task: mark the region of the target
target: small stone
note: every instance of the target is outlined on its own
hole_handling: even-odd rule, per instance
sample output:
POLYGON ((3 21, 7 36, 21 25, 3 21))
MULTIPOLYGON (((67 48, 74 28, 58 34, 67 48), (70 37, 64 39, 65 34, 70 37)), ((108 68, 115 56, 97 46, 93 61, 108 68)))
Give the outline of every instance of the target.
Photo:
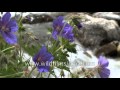
POLYGON ((112 43, 109 43, 105 45, 102 46, 95 51, 95 54, 98 58, 100 55, 111 56, 117 56, 117 45, 116 47, 115 43, 111 42, 112 43))
POLYGON ((117 50, 119 56, 120 54, 120 43, 117 47, 117 50))

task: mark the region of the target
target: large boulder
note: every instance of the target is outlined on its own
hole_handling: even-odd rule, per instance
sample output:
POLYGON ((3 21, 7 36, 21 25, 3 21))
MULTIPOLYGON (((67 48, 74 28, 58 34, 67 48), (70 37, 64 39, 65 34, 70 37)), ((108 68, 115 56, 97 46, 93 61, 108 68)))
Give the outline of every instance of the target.
POLYGON ((87 14, 83 13, 77 13, 79 14, 72 15, 76 17, 77 16, 81 18, 79 21, 81 22, 83 27, 79 30, 78 31, 79 36, 77 37, 76 37, 82 45, 88 48, 90 48, 95 49, 93 48, 98 47, 105 44, 115 40, 118 40, 119 42, 120 38, 120 31, 119 26, 116 21, 112 20, 108 20, 103 18, 99 18, 93 17, 87 14))

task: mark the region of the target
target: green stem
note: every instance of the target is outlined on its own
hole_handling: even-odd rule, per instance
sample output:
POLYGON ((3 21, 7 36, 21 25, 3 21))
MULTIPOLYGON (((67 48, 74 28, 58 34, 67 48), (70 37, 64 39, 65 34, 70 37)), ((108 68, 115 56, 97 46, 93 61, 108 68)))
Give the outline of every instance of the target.
POLYGON ((40 75, 40 78, 44 78, 42 76, 42 72, 40 75))
POLYGON ((64 28, 67 23, 65 23, 62 28, 62 29, 59 34, 60 36, 62 33, 64 28))
MULTIPOLYGON (((21 49, 22 40, 21 42, 22 38, 21 39, 22 34, 20 30, 20 62, 22 62, 22 47, 21 49)), ((18 22, 19 24, 19 28, 22 21, 23 12, 22 14, 21 12, 21 16, 18 22)))
POLYGON ((18 74, 23 74, 25 72, 21 72, 17 73, 9 75, 4 76, 0 76, 0 78, 6 78, 11 76, 20 75, 18 74))
POLYGON ((58 77, 54 74, 56 73, 52 74, 56 79, 58 77))
POLYGON ((57 49, 53 54, 53 55, 57 52, 64 47, 63 45, 57 49))
POLYGON ((30 76, 36 67, 37 66, 34 66, 29 74, 28 73, 28 78, 30 78, 30 76))
POLYGON ((1 51, 4 52, 8 50, 10 50, 16 47, 14 46, 7 48, 1 51))
POLYGON ((49 73, 48 76, 49 79, 51 73, 49 73))
POLYGON ((19 26, 22 20, 23 13, 21 13, 21 16, 19 20, 18 19, 19 26))
POLYGON ((39 72, 36 77, 37 79, 39 77, 41 73, 39 72))

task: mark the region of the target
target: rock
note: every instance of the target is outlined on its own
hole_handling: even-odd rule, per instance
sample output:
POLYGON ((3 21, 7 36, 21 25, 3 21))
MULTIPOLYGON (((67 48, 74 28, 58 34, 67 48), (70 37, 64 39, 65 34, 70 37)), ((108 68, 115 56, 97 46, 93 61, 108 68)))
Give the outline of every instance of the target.
MULTIPOLYGON (((48 31, 48 28, 50 28, 52 26, 52 23, 50 22, 49 23, 41 23, 41 24, 24 24, 24 27, 25 27, 25 32, 22 33, 27 33, 27 35, 25 34, 24 39, 27 38, 29 35, 31 38, 29 38, 31 40, 31 42, 33 42, 33 37, 35 39, 35 41, 37 41, 37 43, 39 42, 39 43, 41 43, 41 44, 44 43, 45 41, 48 41, 48 39, 50 35, 47 34, 48 31), (28 36, 27 36, 28 35, 28 36)), ((26 40, 25 41, 26 41, 26 40)))
POLYGON ((120 16, 118 14, 120 13, 110 12, 97 12, 93 14, 94 17, 101 18, 105 18, 111 20, 120 20, 120 16))
MULTIPOLYGON (((109 43, 105 45, 104 45, 99 48, 94 51, 96 52, 94 52, 97 57, 101 55, 102 54, 106 56, 115 57, 120 55, 120 41, 114 41, 109 43)), ((115 60, 117 60, 116 58, 115 60)))
POLYGON ((100 18, 104 18, 110 20, 116 20, 120 26, 120 12, 97 12, 92 15, 95 17, 100 18))
POLYGON ((49 15, 45 14, 40 15, 34 14, 30 14, 32 15, 28 15, 25 17, 24 18, 22 22, 23 22, 23 24, 27 23, 28 24, 34 24, 38 23, 49 22, 53 21, 53 17, 49 15))
MULTIPOLYGON (((93 49, 105 44, 106 44, 112 41, 117 40, 119 41, 120 39, 120 31, 119 26, 116 21, 112 20, 108 20, 103 18, 99 18, 93 17, 87 14, 81 13, 77 13, 79 14, 73 14, 74 17, 80 17, 81 19, 79 20, 83 26, 79 31, 78 29, 78 35, 80 36, 76 37, 82 45, 86 47, 86 48, 90 48, 93 49)), ((70 15, 66 16, 66 17, 70 17, 68 16, 70 15)))
POLYGON ((120 42, 117 47, 117 52, 119 56, 120 54, 120 42))
POLYGON ((46 22, 52 22, 53 20, 54 19, 58 16, 63 15, 63 16, 68 12, 58 12, 60 13, 56 12, 42 12, 44 13, 39 12, 33 13, 35 12, 31 12, 26 15, 24 15, 23 22, 23 23, 28 24, 34 24, 46 22))
MULTIPOLYGON (((34 24, 46 22, 50 22, 54 20, 52 19, 54 19, 58 16, 62 15, 63 16, 67 14, 69 12, 24 12, 22 13, 23 19, 23 23, 26 24, 34 24)), ((11 13, 11 17, 17 19, 15 20, 19 20, 20 16, 21 16, 21 12, 9 12, 11 13)), ((4 15, 6 12, 3 12, 4 15)), ((2 16, 1 12, 0 15, 1 16, 2 16)))
POLYGON ((102 46, 95 51, 95 55, 98 57, 101 55, 109 56, 113 56, 111 57, 116 56, 117 56, 117 42, 113 42, 109 43, 105 45, 102 46))

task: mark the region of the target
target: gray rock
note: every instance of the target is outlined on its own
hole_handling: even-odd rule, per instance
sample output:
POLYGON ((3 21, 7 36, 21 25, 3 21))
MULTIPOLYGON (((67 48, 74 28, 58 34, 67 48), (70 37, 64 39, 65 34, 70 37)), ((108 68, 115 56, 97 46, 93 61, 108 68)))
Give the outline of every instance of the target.
POLYGON ((82 13, 78 13, 77 15, 72 15, 76 17, 76 16, 81 17, 80 22, 81 22, 83 26, 81 30, 78 30, 78 32, 79 36, 77 37, 76 37, 82 45, 88 48, 89 48, 93 49, 105 44, 115 40, 118 40, 119 42, 120 38, 120 31, 119 26, 116 21, 112 20, 108 20, 103 18, 96 18, 86 14, 82 13))
POLYGON ((97 12, 92 15, 95 17, 100 18, 104 18, 112 20, 120 20, 120 16, 118 14, 120 13, 115 12, 117 13, 113 12, 97 12))
POLYGON ((27 39, 28 40, 28 36, 32 38, 29 38, 30 40, 29 41, 32 41, 30 42, 35 44, 38 43, 42 44, 46 42, 47 40, 48 42, 48 38, 51 36, 48 34, 47 35, 48 29, 49 28, 53 25, 52 24, 51 22, 47 23, 35 24, 24 24, 25 30, 26 31, 22 33, 24 33, 24 37, 23 37, 26 43, 27 39))
POLYGON ((49 15, 45 14, 40 15, 36 14, 29 14, 31 15, 27 15, 27 16, 23 18, 22 22, 24 23, 22 24, 34 24, 46 22, 50 22, 53 21, 53 17, 49 15))
POLYGON ((45 36, 46 35, 48 30, 47 29, 51 27, 52 27, 52 23, 50 22, 47 23, 35 24, 30 25, 32 24, 24 24, 24 28, 25 27, 27 32, 29 32, 29 31, 34 33, 35 35, 40 34, 40 36, 45 36))
POLYGON ((120 41, 117 46, 117 53, 119 57, 120 54, 120 41))
POLYGON ((112 42, 102 46, 95 51, 95 54, 98 58, 100 55, 109 56, 113 56, 111 57, 116 56, 117 56, 117 51, 118 41, 114 41, 112 42))
POLYGON ((120 12, 97 12, 93 14, 93 16, 99 18, 103 18, 111 20, 116 20, 120 26, 120 12))
MULTIPOLYGON (((120 41, 114 41, 109 43, 105 45, 104 45, 97 49, 96 50, 95 52, 94 52, 96 56, 98 56, 102 55, 102 54, 106 56, 115 57, 120 55, 120 41)), ((120 59, 116 59, 114 60, 118 60, 120 59)))

